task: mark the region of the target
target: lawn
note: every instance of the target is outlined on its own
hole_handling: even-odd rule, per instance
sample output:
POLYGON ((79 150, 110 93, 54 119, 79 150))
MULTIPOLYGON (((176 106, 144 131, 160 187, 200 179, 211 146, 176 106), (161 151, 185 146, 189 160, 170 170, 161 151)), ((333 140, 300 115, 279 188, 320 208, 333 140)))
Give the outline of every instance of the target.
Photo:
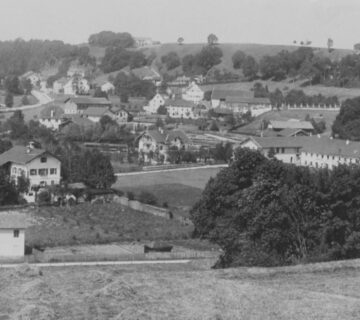
POLYGON ((215 177, 217 173, 222 169, 219 168, 199 168, 191 170, 182 170, 167 172, 159 172, 155 173, 147 172, 140 174, 121 176, 118 177, 117 182, 112 186, 115 188, 125 192, 130 191, 137 195, 142 191, 152 192, 158 199, 158 204, 161 205, 166 202, 174 214, 176 214, 187 217, 190 209, 200 198, 203 190, 210 177, 215 177))
POLYGON ((263 320, 308 319, 347 320, 360 318, 360 272, 359 268, 313 272, 262 274, 253 269, 209 270, 206 264, 191 263, 183 265, 129 266, 103 267, 78 267, 42 269, 40 275, 38 269, 24 267, 13 270, 3 270, 0 274, 0 319, 31 319, 38 320, 67 319, 78 320, 82 319, 171 320, 191 320, 196 319, 227 320, 240 319, 263 320))
POLYGON ((152 240, 163 239, 161 240, 184 239, 189 238, 192 231, 192 226, 184 226, 174 220, 169 220, 144 213, 135 211, 115 203, 101 204, 95 204, 85 203, 72 207, 42 207, 33 209, 29 209, 33 218, 34 224, 27 229, 26 243, 31 246, 36 245, 48 247, 81 244, 95 244, 125 241, 152 240))

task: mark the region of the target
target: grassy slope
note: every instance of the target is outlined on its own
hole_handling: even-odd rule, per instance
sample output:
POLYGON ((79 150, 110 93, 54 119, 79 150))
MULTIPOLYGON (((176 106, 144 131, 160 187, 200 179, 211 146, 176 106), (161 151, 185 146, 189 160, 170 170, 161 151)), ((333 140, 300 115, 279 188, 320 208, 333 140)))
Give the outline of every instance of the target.
POLYGON ((270 320, 291 319, 295 320, 306 319, 344 319, 359 319, 360 315, 360 269, 345 269, 325 272, 264 275, 253 273, 253 269, 206 270, 198 264, 168 266, 164 265, 152 266, 80 267, 43 269, 41 277, 36 269, 3 270, 0 275, 1 288, 0 293, 0 313, 18 319, 20 315, 27 319, 109 319, 168 320, 207 319, 230 320, 235 319, 270 320), (32 312, 32 318, 23 316, 32 312))
POLYGON ((148 214, 132 210, 121 206, 115 203, 100 205, 93 205, 87 203, 68 208, 62 207, 43 207, 39 209, 34 209, 31 213, 37 223, 27 229, 26 243, 30 245, 51 246, 58 246, 79 244, 106 243, 118 241, 133 241, 138 239, 147 240, 164 239, 164 240, 188 238, 193 227, 181 225, 178 221, 168 220, 148 214))

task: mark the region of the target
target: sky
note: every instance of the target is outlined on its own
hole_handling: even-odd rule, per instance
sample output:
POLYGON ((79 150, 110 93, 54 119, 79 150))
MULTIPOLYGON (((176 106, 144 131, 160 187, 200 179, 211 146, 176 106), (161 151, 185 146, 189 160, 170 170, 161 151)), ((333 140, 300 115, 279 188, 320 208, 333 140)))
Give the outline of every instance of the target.
POLYGON ((99 1, 89 0, 1 0, 0 40, 12 40, 17 38, 30 39, 55 39, 74 44, 87 42, 89 35, 104 30, 110 30, 116 32, 129 32, 134 36, 145 36, 163 42, 175 42, 181 35, 187 43, 205 42, 209 33, 214 33, 222 43, 239 43, 292 44, 294 40, 299 42, 309 40, 315 46, 326 46, 328 37, 334 40, 334 48, 352 48, 355 43, 360 41, 360 0, 176 0, 103 0, 99 1))

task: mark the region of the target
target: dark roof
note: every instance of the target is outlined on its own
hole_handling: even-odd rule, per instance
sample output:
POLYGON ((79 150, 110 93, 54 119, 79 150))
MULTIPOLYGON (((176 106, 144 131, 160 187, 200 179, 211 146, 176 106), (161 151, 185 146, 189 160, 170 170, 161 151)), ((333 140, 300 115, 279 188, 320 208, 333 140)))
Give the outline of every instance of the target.
POLYGON ((157 143, 165 143, 166 141, 166 135, 164 130, 164 133, 163 133, 158 130, 150 130, 145 133, 147 134, 153 138, 157 143))
POLYGON ((217 107, 218 108, 214 108, 213 110, 216 114, 223 115, 228 115, 233 114, 233 111, 231 110, 230 109, 217 107))
POLYGON ((27 225, 26 221, 26 217, 25 214, 21 214, 17 212, 0 212, 0 229, 25 229, 27 225))
POLYGON ((68 98, 65 102, 71 101, 78 105, 80 104, 91 105, 91 104, 96 105, 111 105, 111 101, 107 100, 107 99, 102 97, 98 98, 90 97, 75 97, 71 98, 68 98))
POLYGON ((272 148, 290 147, 297 148, 301 148, 302 146, 302 142, 298 140, 298 137, 285 138, 283 137, 250 137, 240 144, 243 144, 250 140, 254 141, 258 146, 265 149, 272 148))
POLYGON ((5 152, 1 154, 0 155, 0 166, 5 164, 9 162, 12 162, 20 164, 25 164, 29 162, 47 152, 46 150, 42 149, 33 148, 29 148, 25 146, 14 146, 14 147, 5 152))
POLYGON ((231 103, 239 103, 256 104, 271 104, 270 99, 268 98, 247 97, 235 96, 229 96, 226 98, 226 102, 231 103))
POLYGON ((270 124, 273 128, 274 129, 287 129, 285 128, 292 129, 298 129, 313 130, 314 128, 311 122, 309 121, 294 121, 290 120, 286 121, 274 120, 270 120, 270 124))
POLYGON ((227 100, 232 97, 233 99, 234 97, 241 98, 239 97, 246 98, 253 98, 253 92, 249 91, 233 90, 229 90, 213 89, 211 96, 211 100, 212 99, 218 100, 223 99, 227 101, 227 100))
POLYGON ((263 131, 263 136, 266 137, 291 137, 299 135, 306 136, 310 135, 309 134, 309 133, 301 129, 293 129, 287 128, 280 131, 276 131, 269 129, 263 131))
POLYGON ((40 118, 47 119, 52 119, 50 118, 56 119, 60 119, 64 113, 64 111, 61 107, 53 105, 52 105, 43 109, 40 114, 40 118), (53 117, 52 114, 52 110, 53 112, 53 117))
POLYGON ((94 122, 93 122, 85 117, 83 117, 78 114, 71 115, 67 114, 63 116, 65 117, 63 118, 68 119, 74 124, 78 124, 77 125, 85 127, 85 128, 94 126, 94 122))
POLYGON ((192 108, 196 106, 196 104, 191 101, 189 101, 181 99, 176 99, 174 100, 170 99, 165 101, 165 106, 180 107, 192 107, 192 108))
POLYGON ((182 130, 174 130, 170 131, 164 130, 162 132, 159 130, 147 130, 149 131, 143 133, 140 137, 145 134, 149 135, 151 137, 158 143, 167 143, 177 138, 181 139, 183 143, 190 143, 191 141, 187 136, 182 130))
POLYGON ((83 114, 86 116, 100 117, 104 115, 109 112, 109 110, 108 108, 100 107, 88 107, 84 112, 83 114))
POLYGON ((178 138, 184 143, 189 144, 191 141, 185 133, 181 130, 171 130, 173 131, 169 131, 167 137, 166 136, 166 141, 168 141, 168 142, 177 138, 178 138))

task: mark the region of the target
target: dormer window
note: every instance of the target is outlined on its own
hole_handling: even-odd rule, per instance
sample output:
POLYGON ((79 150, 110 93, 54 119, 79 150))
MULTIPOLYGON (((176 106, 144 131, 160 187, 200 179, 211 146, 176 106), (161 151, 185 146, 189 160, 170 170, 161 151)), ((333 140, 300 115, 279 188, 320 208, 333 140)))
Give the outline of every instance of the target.
POLYGON ((46 163, 47 161, 47 157, 41 157, 40 161, 42 162, 40 163, 46 163))

